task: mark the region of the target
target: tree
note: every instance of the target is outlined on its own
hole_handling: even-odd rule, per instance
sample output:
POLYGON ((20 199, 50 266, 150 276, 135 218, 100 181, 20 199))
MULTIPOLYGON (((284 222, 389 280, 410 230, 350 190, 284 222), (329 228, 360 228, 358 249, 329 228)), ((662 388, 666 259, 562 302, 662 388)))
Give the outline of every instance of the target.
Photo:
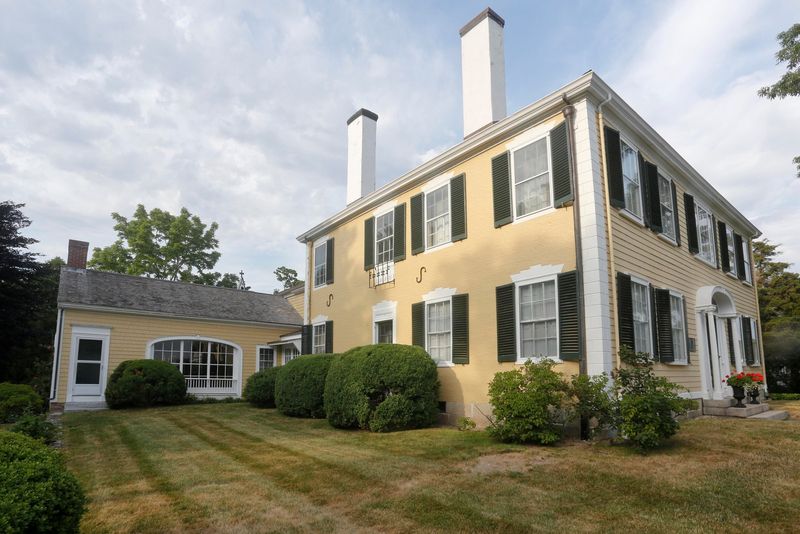
POLYGON ((282 283, 285 289, 289 289, 304 282, 298 280, 298 276, 297 272, 293 269, 283 266, 279 266, 274 272, 278 281, 282 283))
POLYGON ((116 212, 111 215, 116 222, 114 228, 118 237, 116 242, 104 248, 95 248, 88 266, 100 270, 162 279, 228 287, 238 287, 239 276, 231 273, 223 274, 211 271, 220 257, 218 240, 214 237, 219 225, 214 221, 208 226, 184 207, 177 217, 167 211, 156 208, 149 212, 140 203, 130 220, 116 212))
MULTIPOLYGON (((758 95, 773 100, 777 98, 782 99, 788 96, 800 96, 800 23, 796 23, 787 30, 778 34, 777 39, 781 48, 775 55, 778 64, 787 62, 787 71, 774 85, 763 87, 759 90, 758 95)), ((800 178, 800 155, 792 160, 797 166, 797 174, 800 178)))

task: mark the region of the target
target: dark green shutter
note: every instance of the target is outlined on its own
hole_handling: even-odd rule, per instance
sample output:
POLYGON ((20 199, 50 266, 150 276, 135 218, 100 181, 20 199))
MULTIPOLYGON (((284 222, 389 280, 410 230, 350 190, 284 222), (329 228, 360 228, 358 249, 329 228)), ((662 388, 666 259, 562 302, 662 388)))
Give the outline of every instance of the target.
POLYGON ((661 210, 660 193, 658 180, 658 170, 656 165, 646 162, 645 164, 646 178, 648 195, 647 202, 648 205, 646 209, 649 213, 649 228, 655 232, 660 233, 663 229, 661 215, 661 210))
POLYGON ((312 353, 312 325, 303 325, 301 332, 301 354, 305 355, 312 353))
POLYGON ((672 202, 673 210, 673 214, 675 237, 676 244, 680 246, 681 242, 681 238, 680 229, 678 207, 676 186, 673 180, 670 182, 671 188, 672 202))
POLYGON ((699 252, 697 231, 696 222, 695 205, 693 196, 686 193, 684 193, 684 204, 687 229, 687 235, 689 250, 691 253, 696 254, 699 252))
POLYGON ((731 269, 731 260, 728 249, 726 226, 725 222, 719 221, 718 223, 719 244, 720 254, 720 261, 723 272, 729 272, 731 269))
POLYGON ((569 161, 569 151, 567 126, 566 122, 563 122, 550 131, 550 145, 553 183, 553 194, 555 207, 558 208, 573 200, 573 196, 571 180, 571 169, 569 161))
POLYGON ((651 227, 651 217, 650 200, 651 194, 646 163, 640 151, 638 157, 642 206, 642 219, 645 226, 649 228, 651 227))
POLYGON ((674 362, 675 356, 672 335, 671 298, 670 291, 666 289, 655 289, 655 299, 656 315, 655 328, 657 332, 658 348, 658 352, 661 362, 674 362))
POLYGON ((325 353, 329 354, 333 354, 333 337, 334 333, 333 326, 333 321, 325 321, 325 353))
POLYGON ((728 318, 725 320, 726 324, 726 336, 728 341, 729 361, 732 369, 736 368, 735 350, 735 346, 733 336, 733 322, 731 318, 728 318))
POLYGON ((751 322, 749 317, 745 316, 740 317, 742 336, 742 342, 744 349, 745 362, 749 366, 754 363, 753 345, 752 340, 751 322))
POLYGON ((326 254, 326 283, 331 285, 334 281, 334 238, 330 238, 327 242, 326 247, 327 247, 326 254))
POLYGON ((605 147, 605 152, 609 193, 611 206, 621 208, 625 208, 625 198, 623 180, 620 133, 609 126, 604 127, 605 147))
POLYGON ((630 349, 635 350, 635 340, 633 322, 631 279, 629 275, 622 273, 617 273, 617 298, 619 343, 620 347, 626 344, 630 349))
POLYGON ((419 302, 412 304, 412 344, 421 347, 425 349, 426 345, 425 340, 425 302, 419 302))
POLYGON ((451 179, 450 183, 451 229, 451 240, 454 242, 462 240, 467 237, 465 195, 465 175, 461 174, 451 179))
POLYGON ((458 294, 452 296, 452 362, 456 364, 469 364, 469 300, 467 294, 458 294))
POLYGON ((375 253, 374 255, 375 235, 375 217, 370 218, 365 220, 364 229, 364 269, 368 270, 374 267, 374 261, 375 253))
POLYGON ((424 242, 424 194, 420 193, 410 198, 411 224, 411 236, 412 256, 425 251, 424 242))
POLYGON ((510 167, 510 153, 506 152, 493 158, 491 162, 492 170, 493 201, 494 215, 494 225, 496 229, 513 221, 512 206, 511 184, 510 167))
POLYGON ((648 290, 650 301, 650 318, 651 342, 652 349, 651 353, 654 359, 658 360, 659 356, 659 332, 656 326, 657 318, 656 314, 655 287, 650 283, 648 290))
POLYGON ((497 341, 498 357, 498 362, 514 362, 517 360, 516 337, 515 284, 508 284, 496 288, 497 341))
POLYGON ((578 361, 581 357, 581 344, 579 310, 579 294, 577 271, 572 271, 558 274, 558 300, 559 330, 559 356, 561 360, 570 361, 578 361))
POLYGON ((743 249, 743 241, 742 237, 738 234, 734 234, 734 244, 736 256, 737 275, 740 280, 746 280, 745 266, 744 257, 745 252, 743 249))
POLYGON ((405 241, 405 214, 406 204, 404 203, 394 208, 394 245, 394 261, 397 262, 402 261, 407 258, 405 250, 406 246, 405 241))

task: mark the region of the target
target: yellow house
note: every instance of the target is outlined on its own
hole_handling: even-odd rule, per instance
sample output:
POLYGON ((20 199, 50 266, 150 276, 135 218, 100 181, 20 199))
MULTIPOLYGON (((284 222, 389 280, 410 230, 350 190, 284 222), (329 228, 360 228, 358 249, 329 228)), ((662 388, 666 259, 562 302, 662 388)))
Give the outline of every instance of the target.
POLYGON ((186 378, 188 392, 197 396, 236 397, 241 395, 244 381, 255 371, 283 363, 299 354, 299 331, 301 316, 284 296, 191 284, 89 270, 85 268, 88 243, 71 240, 67 266, 61 270, 58 301, 58 316, 50 403, 69 409, 105 408, 105 387, 112 371, 124 360, 149 358, 167 361, 179 368, 186 378))
POLYGON ((449 418, 466 415, 483 423, 490 412, 486 387, 496 372, 513 369, 532 358, 553 357, 565 374, 608 374, 618 363, 618 348, 624 344, 653 355, 658 373, 683 385, 692 398, 721 400, 731 396, 723 377, 733 370, 762 368, 757 296, 753 281, 751 241, 760 231, 733 206, 593 71, 512 114, 506 115, 502 18, 488 8, 461 30, 465 140, 376 190, 375 173, 377 114, 362 108, 348 120, 347 207, 297 237, 307 248, 303 318, 302 353, 339 352, 368 343, 405 343, 423 346, 438 364, 441 383, 441 409, 449 418))

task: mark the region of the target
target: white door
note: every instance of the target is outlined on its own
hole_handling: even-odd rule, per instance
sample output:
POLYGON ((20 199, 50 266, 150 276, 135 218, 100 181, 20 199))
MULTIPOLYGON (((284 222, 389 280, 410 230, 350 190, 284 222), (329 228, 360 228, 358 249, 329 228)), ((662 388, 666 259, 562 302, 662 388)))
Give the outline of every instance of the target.
POLYGON ((88 400, 92 397, 100 401, 103 397, 108 353, 109 331, 104 329, 74 327, 73 332, 71 356, 72 363, 70 396, 83 398, 73 400, 88 400))
POLYGON ((712 399, 722 399, 730 396, 730 389, 725 382, 725 378, 731 371, 728 339, 725 319, 720 317, 713 313, 707 312, 701 314, 704 326, 706 347, 706 389, 712 399))

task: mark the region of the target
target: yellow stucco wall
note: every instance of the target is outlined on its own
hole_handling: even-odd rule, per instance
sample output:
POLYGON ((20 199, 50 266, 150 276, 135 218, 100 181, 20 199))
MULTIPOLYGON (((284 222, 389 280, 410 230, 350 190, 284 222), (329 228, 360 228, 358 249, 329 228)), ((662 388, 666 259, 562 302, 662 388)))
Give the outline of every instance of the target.
MULTIPOLYGON (((563 264, 563 272, 575 269, 573 222, 572 208, 562 208, 495 229, 492 198, 491 158, 507 150, 506 144, 513 143, 513 137, 454 167, 441 174, 466 174, 467 239, 416 255, 411 255, 410 198, 421 191, 424 185, 404 192, 393 199, 397 204, 406 203, 406 259, 395 264, 395 282, 370 289, 368 274, 364 269, 364 221, 373 216, 373 209, 336 228, 327 236, 335 238, 334 284, 310 290, 309 321, 321 315, 334 322, 334 351, 341 352, 358 345, 373 343, 372 306, 383 301, 397 301, 396 343, 411 344, 411 305, 423 300, 423 295, 437 288, 456 288, 456 293, 469 293, 469 324, 470 363, 438 369, 442 384, 441 399, 448 402, 448 413, 463 412, 465 405, 487 403, 487 385, 496 372, 515 368, 515 363, 497 363, 495 287, 511 282, 511 276, 535 265, 563 264)), ((559 115, 532 128, 546 132, 563 120, 559 115)), ((569 374, 577 374, 577 363, 564 363, 560 369, 569 374)), ((314 281, 310 265, 306 280, 314 281)), ((479 416, 466 406, 467 415, 479 416)))
MULTIPOLYGON (((61 358, 58 371, 58 387, 56 393, 56 402, 65 402, 67 397, 68 381, 73 326, 110 328, 109 359, 106 371, 106 380, 119 363, 125 360, 145 358, 148 343, 155 339, 165 337, 206 337, 229 342, 239 346, 242 350, 242 383, 246 380, 256 369, 257 355, 256 346, 277 340, 280 336, 298 330, 291 327, 274 327, 261 325, 239 324, 111 312, 64 309, 63 330, 61 337, 61 358)), ((280 364, 281 358, 276 356, 276 364, 280 364)))

